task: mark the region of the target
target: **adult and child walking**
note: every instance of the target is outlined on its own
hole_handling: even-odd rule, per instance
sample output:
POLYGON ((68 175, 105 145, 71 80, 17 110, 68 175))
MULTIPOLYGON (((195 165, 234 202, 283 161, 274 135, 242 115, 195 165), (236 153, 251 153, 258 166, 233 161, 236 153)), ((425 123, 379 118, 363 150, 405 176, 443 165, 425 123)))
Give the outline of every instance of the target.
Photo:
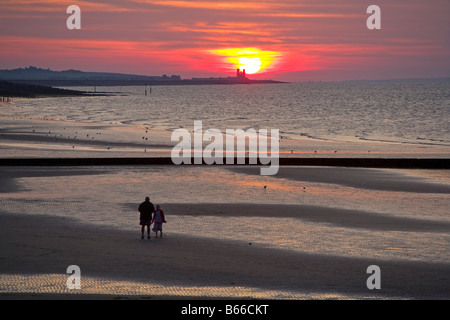
POLYGON ((155 237, 159 236, 158 235, 158 231, 160 231, 160 237, 164 236, 163 235, 162 230, 162 223, 166 223, 166 222, 163 210, 160 207, 160 205, 156 205, 156 210, 149 197, 146 197, 144 202, 140 203, 138 210, 140 213, 141 237, 141 239, 144 239, 145 229, 147 226, 147 239, 151 239, 150 231, 150 227, 152 224, 154 225, 152 230, 155 232, 155 237))

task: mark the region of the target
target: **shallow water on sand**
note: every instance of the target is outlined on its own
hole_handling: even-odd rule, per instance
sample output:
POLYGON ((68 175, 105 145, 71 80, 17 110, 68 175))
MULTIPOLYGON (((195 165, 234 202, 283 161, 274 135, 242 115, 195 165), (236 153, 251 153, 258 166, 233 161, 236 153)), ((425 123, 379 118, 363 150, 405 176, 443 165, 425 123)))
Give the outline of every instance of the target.
MULTIPOLYGON (((182 127, 191 128, 193 119, 203 120, 206 127, 222 130, 226 128, 280 128, 280 135, 290 138, 308 137, 334 141, 349 140, 408 142, 423 144, 435 144, 450 145, 448 121, 448 99, 449 91, 448 80, 423 80, 419 81, 370 81, 327 83, 294 83, 274 85, 196 86, 155 86, 150 95, 144 96, 144 87, 102 87, 103 92, 120 93, 112 96, 75 98, 71 97, 29 100, 20 100, 18 115, 35 116, 35 115, 74 121, 91 121, 99 123, 113 123, 143 125, 148 125, 154 128, 171 129, 182 127)), ((92 88, 77 88, 90 91, 92 88)))
MULTIPOLYGON (((448 80, 424 81, 370 81, 331 83, 296 83, 276 85, 196 86, 160 86, 153 88, 151 96, 144 96, 144 87, 102 87, 102 91, 115 94, 111 96, 22 99, 0 109, 0 157, 47 157, 64 156, 79 157, 102 156, 144 156, 143 152, 168 156, 175 143, 171 141, 171 133, 178 128, 185 128, 192 131, 195 119, 203 122, 203 131, 211 128, 218 129, 223 133, 228 129, 278 129, 280 133, 280 151, 283 156, 372 157, 446 157, 450 154, 449 115, 449 89, 448 80)), ((76 88, 90 91, 94 88, 76 88)))
MULTIPOLYGON (((152 167, 41 168, 27 168, 1 169, 13 176, 21 176, 15 180, 15 191, 0 193, 2 211, 19 214, 46 215, 74 218, 78 222, 94 225, 102 225, 123 230, 135 230, 139 233, 137 206, 148 195, 166 211, 168 223, 164 225, 166 237, 187 236, 240 241, 254 245, 301 252, 327 254, 341 256, 364 257, 450 263, 448 252, 450 218, 448 214, 449 193, 428 193, 374 190, 352 187, 339 184, 313 182, 238 173, 219 167, 152 167), (229 204, 256 205, 267 205, 268 214, 261 216, 243 211, 241 216, 226 211, 229 204), (443 223, 442 229, 438 230, 415 227, 403 229, 402 223, 408 224, 410 218, 443 223), (378 225, 363 224, 359 226, 349 223, 337 223, 332 215, 345 215, 346 211, 350 221, 375 217, 378 225), (331 209, 329 215, 321 218, 312 214, 306 217, 301 215, 309 206, 320 207, 331 209), (194 204, 195 208, 183 213, 183 205, 187 207, 194 204), (399 229, 388 224, 399 223, 399 229), (405 219, 400 223, 393 219, 405 219), (289 210, 289 216, 282 210, 289 210), (287 208, 281 205, 294 205, 287 208)), ((398 172, 391 170, 374 170, 382 174, 395 176, 398 172)))

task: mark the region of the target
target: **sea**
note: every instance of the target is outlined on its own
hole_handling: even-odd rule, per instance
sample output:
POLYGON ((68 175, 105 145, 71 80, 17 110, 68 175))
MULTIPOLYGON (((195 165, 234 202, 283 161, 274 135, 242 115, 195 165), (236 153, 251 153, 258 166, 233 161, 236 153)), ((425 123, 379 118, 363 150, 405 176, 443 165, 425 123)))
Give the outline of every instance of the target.
MULTIPOLYGON (((282 156, 381 157, 447 157, 450 152, 450 80, 432 80, 319 82, 239 85, 208 85, 116 87, 70 87, 83 91, 108 94, 104 96, 19 99, 14 102, 16 107, 9 109, 0 109, 4 117, 27 120, 53 120, 41 127, 23 127, 14 137, 15 144, 20 142, 17 134, 25 135, 32 133, 42 139, 26 152, 20 151, 23 157, 45 156, 51 157, 69 147, 88 157, 96 152, 108 150, 109 154, 121 156, 123 152, 146 152, 150 155, 170 155, 170 151, 177 142, 171 141, 171 135, 176 129, 183 128, 194 132, 194 121, 202 121, 202 130, 215 129, 223 133, 228 129, 256 130, 267 129, 269 134, 271 129, 279 130, 280 141, 279 148, 282 156), (44 136, 54 138, 44 145, 44 136), (78 125, 84 127, 79 130, 68 128, 78 125)), ((0 147, 13 142, 7 141, 8 127, 5 123, 0 147)), ((17 152, 12 154, 1 148, 0 156, 13 157, 17 152)))

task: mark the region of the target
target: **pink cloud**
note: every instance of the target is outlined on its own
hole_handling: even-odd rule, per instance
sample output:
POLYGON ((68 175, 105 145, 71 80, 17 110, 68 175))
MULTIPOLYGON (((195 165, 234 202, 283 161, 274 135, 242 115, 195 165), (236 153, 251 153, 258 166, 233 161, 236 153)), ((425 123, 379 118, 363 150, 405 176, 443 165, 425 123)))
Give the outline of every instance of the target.
POLYGON ((414 76, 418 77, 431 75, 450 76, 448 60, 450 55, 449 30, 447 14, 450 4, 439 0, 419 1, 381 0, 377 1, 382 9, 382 30, 369 31, 364 24, 368 16, 365 11, 371 1, 351 0, 340 2, 328 0, 304 1, 285 0, 273 1, 207 1, 191 0, 187 1, 137 0, 130 1, 106 0, 77 2, 82 10, 82 31, 69 31, 65 26, 67 1, 55 0, 34 1, 26 0, 3 0, 0 4, 0 39, 2 46, 0 53, 0 68, 12 68, 34 64, 40 67, 149 74, 176 73, 185 77, 201 74, 205 76, 228 72, 229 66, 209 51, 218 49, 255 47, 263 51, 282 52, 276 63, 277 69, 262 71, 259 77, 297 74, 298 78, 304 80, 304 75, 313 73, 326 75, 340 71, 353 77, 369 78, 414 76))

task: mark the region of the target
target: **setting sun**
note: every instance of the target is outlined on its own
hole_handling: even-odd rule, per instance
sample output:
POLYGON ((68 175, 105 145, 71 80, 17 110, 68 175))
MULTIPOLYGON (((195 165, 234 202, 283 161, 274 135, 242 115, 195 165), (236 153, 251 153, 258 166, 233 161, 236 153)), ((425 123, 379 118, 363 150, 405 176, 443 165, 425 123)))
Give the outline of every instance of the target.
POLYGON ((215 54, 225 57, 224 59, 228 66, 225 68, 234 69, 246 70, 246 74, 254 74, 260 72, 267 71, 268 68, 272 66, 276 58, 280 56, 280 53, 271 51, 263 51, 256 48, 230 48, 228 49, 221 49, 211 51, 215 54))
POLYGON ((239 69, 241 70, 245 70, 247 74, 253 74, 257 72, 261 69, 261 62, 260 58, 251 58, 243 57, 239 59, 239 69))

